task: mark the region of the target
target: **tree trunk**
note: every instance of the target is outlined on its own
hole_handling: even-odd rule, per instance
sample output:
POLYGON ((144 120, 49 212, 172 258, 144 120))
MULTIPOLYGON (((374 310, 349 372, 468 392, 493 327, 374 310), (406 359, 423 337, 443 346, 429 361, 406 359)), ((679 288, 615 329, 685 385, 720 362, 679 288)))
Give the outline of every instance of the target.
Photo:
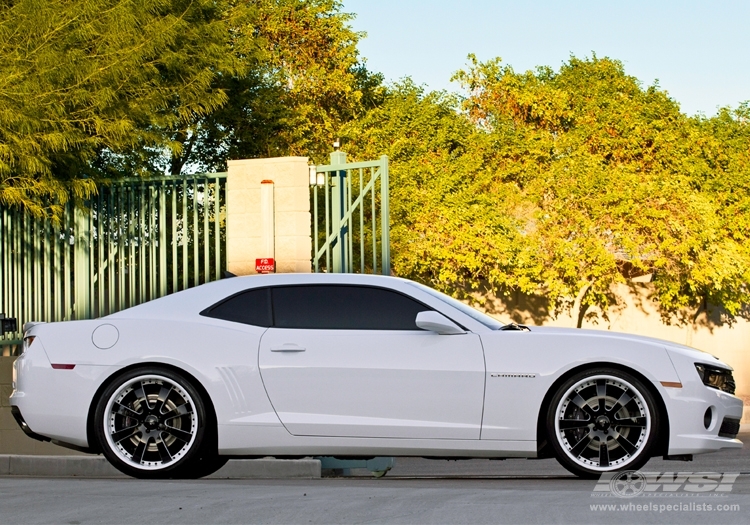
POLYGON ((580 289, 575 299, 573 306, 573 315, 577 316, 576 323, 576 328, 582 328, 582 324, 584 319, 585 314, 589 306, 582 303, 584 299, 591 287, 593 283, 588 282, 580 289))
POLYGON ((708 299, 706 295, 704 295, 701 300, 692 318, 692 322, 687 325, 686 330, 686 346, 693 346, 693 335, 697 329, 696 324, 702 313, 705 313, 708 317, 708 299))
POLYGON ((170 171, 171 175, 180 175, 183 167, 188 161, 197 138, 197 134, 194 130, 188 135, 188 130, 178 132, 176 139, 176 141, 182 143, 182 152, 178 155, 173 155, 170 164, 170 171))

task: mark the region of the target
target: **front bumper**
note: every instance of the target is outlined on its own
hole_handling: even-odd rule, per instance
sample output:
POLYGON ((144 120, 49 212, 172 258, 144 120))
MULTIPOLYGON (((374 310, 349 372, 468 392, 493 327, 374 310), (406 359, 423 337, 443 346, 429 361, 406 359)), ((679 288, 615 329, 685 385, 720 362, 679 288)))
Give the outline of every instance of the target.
POLYGON ((669 413, 670 435, 668 455, 700 454, 730 448, 742 448, 742 442, 736 438, 743 412, 743 403, 741 399, 733 395, 708 387, 697 381, 683 382, 683 388, 666 388, 665 402, 669 413), (710 423, 707 429, 704 423, 704 417, 708 409, 711 411, 710 423))
POLYGON ((679 455, 698 454, 730 448, 742 448, 742 443, 736 437, 743 414, 743 401, 736 396, 704 384, 696 368, 697 364, 711 367, 732 368, 725 363, 703 352, 685 347, 667 346, 670 358, 681 381, 682 388, 663 387, 662 392, 668 413, 670 430, 669 455, 679 455), (708 419, 710 414, 710 420, 704 423, 704 418, 708 419))

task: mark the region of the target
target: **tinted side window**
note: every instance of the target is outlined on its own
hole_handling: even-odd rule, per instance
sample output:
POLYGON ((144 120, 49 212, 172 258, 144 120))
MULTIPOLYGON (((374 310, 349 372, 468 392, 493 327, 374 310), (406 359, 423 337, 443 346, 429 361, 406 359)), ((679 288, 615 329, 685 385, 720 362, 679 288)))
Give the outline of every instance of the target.
POLYGON ((233 296, 217 304, 202 312, 201 315, 241 323, 264 327, 271 327, 270 291, 267 287, 262 289, 254 289, 243 292, 233 296))
POLYGON ((432 309, 397 292, 379 288, 338 285, 305 285, 272 288, 274 320, 274 326, 278 328, 337 329, 381 330, 418 330, 415 321, 417 313, 432 309))

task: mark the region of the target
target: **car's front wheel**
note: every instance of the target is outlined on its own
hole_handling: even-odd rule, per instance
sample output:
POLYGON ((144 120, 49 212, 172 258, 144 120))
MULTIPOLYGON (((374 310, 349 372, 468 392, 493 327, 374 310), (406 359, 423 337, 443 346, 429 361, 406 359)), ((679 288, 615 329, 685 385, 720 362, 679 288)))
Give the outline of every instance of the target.
POLYGON ((638 469, 648 461, 659 434, 660 420, 658 409, 652 394, 639 379, 623 371, 605 368, 580 372, 571 377, 558 388, 548 408, 546 424, 550 443, 560 464, 580 477, 595 478, 606 472, 638 469))
POLYGON ((214 451, 205 449, 210 442, 207 426, 207 412, 201 396, 191 383, 179 374, 167 369, 153 368, 143 368, 129 371, 115 378, 104 391, 97 406, 95 416, 95 433, 105 457, 121 472, 137 478, 170 478, 195 477, 192 472, 200 465, 201 459, 214 451))

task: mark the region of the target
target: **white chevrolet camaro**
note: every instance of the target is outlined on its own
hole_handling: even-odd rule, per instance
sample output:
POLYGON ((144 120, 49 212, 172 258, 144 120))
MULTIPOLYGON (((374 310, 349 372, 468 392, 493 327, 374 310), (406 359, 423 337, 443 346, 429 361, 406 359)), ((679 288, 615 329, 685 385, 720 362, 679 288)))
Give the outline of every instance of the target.
POLYGON ((744 404, 735 395, 731 367, 706 353, 665 341, 612 332, 505 325, 437 291, 405 279, 353 274, 281 274, 225 279, 180 292, 95 320, 26 325, 23 352, 15 364, 11 405, 17 421, 29 436, 103 455, 125 474, 143 478, 200 477, 220 468, 230 457, 279 457, 329 456, 360 458, 379 456, 418 456, 436 458, 554 458, 578 476, 593 477, 604 472, 639 468, 653 455, 686 460, 695 454, 743 446, 736 438, 744 404))

